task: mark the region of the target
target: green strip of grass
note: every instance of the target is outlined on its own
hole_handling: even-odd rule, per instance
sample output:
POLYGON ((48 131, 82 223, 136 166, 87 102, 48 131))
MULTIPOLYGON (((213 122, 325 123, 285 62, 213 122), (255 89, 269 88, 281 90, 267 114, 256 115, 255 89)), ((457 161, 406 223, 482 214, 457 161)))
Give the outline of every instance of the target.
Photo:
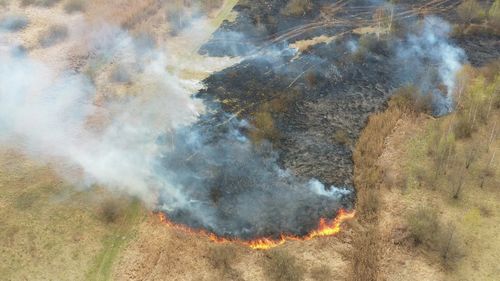
POLYGON ((87 280, 97 280, 95 281, 111 280, 111 275, 114 262, 125 245, 135 236, 136 232, 135 226, 143 219, 141 205, 138 200, 134 200, 128 207, 123 218, 110 227, 115 228, 114 231, 103 239, 103 247, 100 253, 96 257, 94 265, 87 273, 87 280))

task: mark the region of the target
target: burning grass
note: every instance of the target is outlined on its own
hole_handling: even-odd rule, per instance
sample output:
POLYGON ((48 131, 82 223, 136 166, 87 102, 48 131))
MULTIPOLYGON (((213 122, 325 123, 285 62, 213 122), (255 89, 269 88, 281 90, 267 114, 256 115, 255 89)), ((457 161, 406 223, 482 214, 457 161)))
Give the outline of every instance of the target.
POLYGON ((288 241, 305 241, 321 237, 326 237, 335 235, 339 233, 343 222, 353 219, 355 215, 355 211, 348 211, 341 209, 333 220, 322 219, 320 220, 317 228, 313 230, 305 236, 298 236, 287 234, 281 234, 278 239, 269 237, 267 238, 260 238, 247 241, 235 238, 220 237, 213 233, 211 233, 205 230, 200 230, 192 229, 181 224, 176 224, 169 220, 164 213, 157 213, 161 221, 169 226, 191 234, 208 237, 212 242, 219 243, 234 243, 244 245, 256 250, 268 250, 282 245, 288 241))

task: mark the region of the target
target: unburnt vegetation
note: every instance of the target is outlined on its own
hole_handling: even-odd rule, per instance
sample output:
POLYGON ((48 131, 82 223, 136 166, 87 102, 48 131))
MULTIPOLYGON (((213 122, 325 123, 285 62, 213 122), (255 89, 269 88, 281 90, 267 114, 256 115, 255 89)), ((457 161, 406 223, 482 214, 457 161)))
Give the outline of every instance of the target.
POLYGON ((44 7, 51 7, 59 3, 61 1, 59 0, 20 0, 21 6, 27 6, 32 5, 44 7))
POLYGON ((64 5, 64 9, 66 12, 72 14, 70 13, 80 12, 84 11, 86 7, 86 1, 84 0, 67 0, 64 5))
POLYGON ((218 245, 216 244, 211 247, 208 254, 210 265, 217 271, 219 275, 222 280, 232 280, 236 281, 243 280, 240 273, 234 268, 234 264, 238 258, 236 250, 236 246, 228 244, 224 244, 218 245))
POLYGON ((29 21, 25 16, 19 15, 6 15, 8 16, 1 17, 0 20, 0 31, 2 30, 6 30, 10 32, 16 32, 25 29, 29 23, 29 21))
MULTIPOLYGON (((484 201, 483 197, 497 196, 499 180, 496 156, 498 148, 498 128, 500 105, 499 101, 500 91, 500 76, 498 70, 498 62, 494 62, 482 68, 464 67, 459 75, 459 81, 456 93, 456 111, 450 115, 439 119, 432 120, 425 130, 424 134, 409 140, 404 184, 401 190, 406 194, 422 193, 418 202, 411 201, 407 202, 409 209, 406 214, 406 222, 414 246, 426 251, 430 258, 438 259, 442 266, 449 271, 449 275, 462 278, 470 266, 467 261, 474 258, 478 259, 481 255, 477 250, 466 246, 471 244, 482 245, 488 239, 490 231, 485 225, 480 226, 480 221, 485 220, 493 207, 490 203, 484 201)), ((417 195, 408 195, 413 199, 417 195)))
POLYGON ((270 281, 298 281, 303 280, 305 274, 305 270, 302 266, 297 260, 297 259, 285 250, 281 249, 275 249, 267 252, 267 259, 264 264, 264 268, 266 275, 270 281))
POLYGON ((408 95, 404 94, 407 90, 398 95, 395 95, 389 103, 389 107, 386 111, 372 115, 369 119, 368 123, 359 139, 354 152, 355 173, 355 177, 354 181, 357 188, 357 200, 356 207, 358 220, 364 224, 364 228, 355 233, 353 239, 353 246, 351 276, 350 279, 355 281, 372 280, 376 280, 379 273, 379 234, 377 228, 379 216, 378 215, 380 201, 379 196, 380 191, 379 186, 381 179, 381 169, 377 164, 377 160, 383 151, 385 138, 391 133, 397 122, 404 112, 410 107, 413 102, 412 95, 408 95))
POLYGON ((456 11, 459 21, 455 28, 455 34, 468 35, 479 34, 492 35, 496 36, 500 35, 500 0, 490 1, 464 0, 461 4, 457 6, 456 11))
POLYGON ((62 42, 69 36, 69 32, 67 27, 64 25, 52 25, 45 31, 41 34, 38 41, 41 47, 44 48, 50 47, 57 44, 62 42))

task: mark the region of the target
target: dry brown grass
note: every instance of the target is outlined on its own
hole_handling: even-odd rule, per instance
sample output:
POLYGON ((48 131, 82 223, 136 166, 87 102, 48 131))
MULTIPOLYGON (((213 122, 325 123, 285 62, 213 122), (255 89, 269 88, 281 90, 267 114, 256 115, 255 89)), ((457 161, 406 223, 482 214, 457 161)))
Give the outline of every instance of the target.
POLYGON ((82 12, 84 11, 86 7, 86 3, 85 0, 68 0, 64 5, 64 9, 67 13, 82 12))
POLYGON ((242 280, 241 275, 234 267, 234 265, 238 260, 237 252, 234 245, 228 244, 223 244, 221 245, 215 245, 209 249, 208 255, 209 261, 213 268, 220 274, 219 278, 224 280, 228 280, 235 281, 242 280))
POLYGON ((318 266, 311 269, 310 274, 311 278, 316 281, 329 281, 333 279, 334 277, 334 275, 332 271, 328 266, 324 265, 320 266, 318 266))
POLYGON ((352 264, 353 270, 350 280, 357 281, 372 281, 376 280, 379 273, 379 243, 378 239, 379 239, 378 231, 374 225, 370 224, 363 230, 358 231, 354 237, 353 244, 354 245, 352 254, 353 258, 352 264))
POLYGON ((311 7, 311 1, 309 0, 291 0, 287 4, 282 11, 283 14, 289 16, 300 16, 306 13, 311 7))
POLYGON ((389 103, 389 107, 386 111, 374 114, 370 117, 367 125, 357 142, 353 157, 355 165, 355 185, 357 189, 357 202, 356 207, 358 220, 363 221, 364 229, 360 230, 354 234, 353 243, 352 266, 350 280, 357 281, 377 280, 379 272, 379 250, 378 216, 380 199, 379 190, 379 186, 382 180, 381 169, 377 164, 377 160, 384 150, 386 137, 391 134, 401 116, 409 111, 410 106, 406 103, 402 103, 400 95, 396 95, 389 103))
POLYGON ((484 9, 478 1, 474 0, 464 0, 457 8, 457 12, 459 16, 464 22, 469 23, 475 21, 479 21, 485 18, 485 11, 484 9))
POLYGON ((268 252, 268 256, 269 260, 264 264, 264 268, 267 276, 269 280, 276 281, 299 281, 303 280, 304 276, 304 268, 297 262, 296 258, 283 249, 275 249, 268 252))
POLYGON ((45 31, 40 35, 39 40, 38 40, 41 47, 46 48, 47 48, 62 42, 69 36, 69 32, 67 27, 64 25, 60 25, 56 24, 58 25, 53 25, 51 26, 45 31))

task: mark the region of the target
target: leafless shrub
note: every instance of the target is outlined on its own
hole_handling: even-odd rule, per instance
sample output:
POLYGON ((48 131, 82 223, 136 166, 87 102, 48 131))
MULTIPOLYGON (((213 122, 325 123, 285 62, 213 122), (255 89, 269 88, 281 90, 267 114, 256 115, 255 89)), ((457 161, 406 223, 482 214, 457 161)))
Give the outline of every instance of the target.
POLYGON ((301 265, 297 263, 296 258, 294 257, 284 250, 276 249, 272 250, 268 253, 269 260, 264 264, 264 268, 267 276, 270 280, 277 281, 298 281, 303 280, 304 274, 304 269, 301 265))
POLYGON ((311 9, 311 4, 310 0, 290 0, 287 5, 286 5, 282 11, 282 14, 289 16, 300 16, 304 14, 311 9))
POLYGON ((65 4, 64 6, 64 10, 68 13, 81 12, 85 10, 85 1, 83 0, 68 0, 65 4))
POLYGON ((468 118, 462 114, 460 114, 456 123, 454 127, 454 132, 455 136, 459 139, 470 138, 474 130, 471 122, 470 118, 468 118))
POLYGON ((68 36, 68 30, 66 26, 60 25, 53 25, 49 27, 49 28, 46 32, 42 33, 40 37, 39 38, 39 44, 44 48, 46 48, 54 45, 64 41, 68 36))
POLYGON ((100 211, 100 215, 102 219, 105 223, 112 223, 116 222, 119 218, 123 216, 125 210, 124 209, 117 199, 111 198, 113 199, 108 199, 104 200, 101 204, 100 211))
POLYGON ((345 145, 350 143, 350 141, 348 133, 345 129, 337 129, 334 135, 334 140, 338 143, 343 144, 345 145))
POLYGON ((329 281, 333 279, 333 274, 331 270, 328 266, 323 265, 321 266, 315 267, 312 269, 311 270, 310 274, 313 280, 318 281, 329 281))
POLYGON ((23 210, 29 209, 38 199, 38 195, 32 192, 24 192, 15 199, 14 205, 16 209, 23 210))
POLYGON ((110 77, 113 82, 120 83, 124 83, 124 84, 132 82, 131 81, 131 75, 126 66, 119 64, 113 70, 110 77))
POLYGON ((490 26, 497 30, 500 30, 500 0, 495 0, 495 1, 491 6, 489 9, 488 14, 488 22, 490 26))
POLYGON ((254 113, 254 117, 252 122, 255 127, 255 130, 251 131, 250 134, 251 139, 256 143, 260 143, 264 140, 277 140, 280 136, 280 131, 276 128, 272 114, 269 112, 261 112, 254 113))
POLYGON ((21 6, 26 6, 33 5, 45 7, 51 7, 61 1, 59 0, 21 0, 21 6))
POLYGON ((485 15, 485 11, 481 5, 475 0, 464 0, 457 8, 457 12, 460 18, 465 22, 469 23, 474 21, 478 21, 484 19, 485 15))
POLYGON ((429 94, 423 94, 414 86, 407 86, 399 89, 394 92, 392 101, 399 107, 409 112, 420 113, 425 113, 430 114, 432 111, 432 96, 429 94))
POLYGON ((364 230, 358 232, 354 239, 353 244, 356 245, 353 249, 352 256, 353 271, 350 279, 353 281, 377 280, 378 270, 378 255, 379 241, 377 233, 376 226, 371 226, 371 225, 364 230))
POLYGON ((19 31, 23 29, 29 24, 29 20, 24 16, 16 15, 10 15, 0 20, 0 30, 4 29, 10 32, 14 32, 19 31))
POLYGON ((222 0, 199 0, 202 10, 207 13, 215 9, 220 8, 224 1, 222 0))
POLYGON ((313 87, 317 85, 318 81, 318 74, 312 71, 310 71, 305 74, 305 80, 307 84, 309 87, 313 87))
POLYGON ((456 228, 453 224, 449 224, 437 234, 437 240, 436 242, 441 259, 442 262, 445 268, 449 269, 453 269, 456 265, 456 264, 463 256, 462 242, 456 230, 456 228))
POLYGON ((208 256, 209 257, 209 261, 213 268, 220 272, 222 278, 228 280, 236 281, 237 280, 242 280, 239 272, 233 268, 232 264, 233 264, 237 256, 236 255, 235 247, 231 245, 226 244, 224 245, 215 245, 214 247, 210 248, 208 256))
POLYGON ((370 216, 374 214, 378 211, 379 205, 379 200, 378 191, 374 189, 367 189, 366 191, 359 194, 358 195, 358 203, 357 205, 360 210, 366 215, 364 216, 370 216))
POLYGON ((20 2, 21 6, 27 6, 35 4, 36 0, 21 0, 20 2))
POLYGON ((416 244, 425 244, 431 246, 434 244, 436 231, 439 231, 439 227, 438 214, 436 208, 426 207, 419 207, 419 208, 409 213, 407 217, 407 221, 410 233, 416 244))

